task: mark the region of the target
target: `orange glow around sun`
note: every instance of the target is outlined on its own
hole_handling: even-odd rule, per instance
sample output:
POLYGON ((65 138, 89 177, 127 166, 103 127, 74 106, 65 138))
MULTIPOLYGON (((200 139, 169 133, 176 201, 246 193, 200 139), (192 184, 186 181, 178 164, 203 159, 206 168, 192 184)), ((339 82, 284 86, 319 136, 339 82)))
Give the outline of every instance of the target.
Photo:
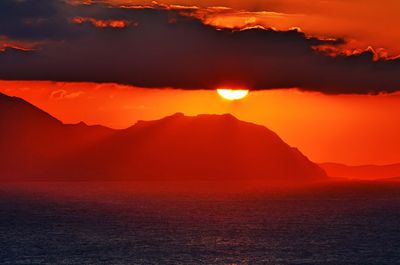
POLYGON ((239 89, 224 89, 220 88, 222 89, 217 89, 217 93, 223 98, 229 100, 239 100, 244 98, 249 94, 249 90, 239 89))

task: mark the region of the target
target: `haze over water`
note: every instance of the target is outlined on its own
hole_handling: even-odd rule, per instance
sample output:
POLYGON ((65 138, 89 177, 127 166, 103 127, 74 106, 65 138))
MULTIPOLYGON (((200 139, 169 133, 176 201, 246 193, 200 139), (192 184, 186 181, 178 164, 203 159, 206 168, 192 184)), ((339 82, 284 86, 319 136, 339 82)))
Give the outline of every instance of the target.
POLYGON ((138 184, 82 183, 34 183, 3 184, 0 189, 0 264, 395 264, 400 261, 399 246, 400 194, 393 184, 389 186, 373 184, 342 185, 315 188, 293 192, 239 192, 211 193, 144 191, 138 184))

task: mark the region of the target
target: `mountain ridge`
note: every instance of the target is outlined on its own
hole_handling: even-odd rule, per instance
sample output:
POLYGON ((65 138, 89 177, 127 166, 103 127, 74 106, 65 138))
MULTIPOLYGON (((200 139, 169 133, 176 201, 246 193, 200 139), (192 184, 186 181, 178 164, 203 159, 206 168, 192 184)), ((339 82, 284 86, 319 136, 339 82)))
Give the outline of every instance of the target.
MULTIPOLYGON (((242 121, 230 114, 202 114, 192 117, 177 113, 154 121, 139 121, 126 129, 114 130, 101 126, 89 126, 84 123, 72 125, 63 123, 23 100, 16 104, 12 97, 8 103, 8 112, 10 117, 18 118, 20 122, 6 123, 12 118, 4 119, 0 116, 0 127, 17 127, 11 129, 20 133, 7 135, 7 130, 1 131, 2 138, 8 140, 0 143, 1 150, 0 161, 10 163, 5 171, 11 178, 22 179, 91 180, 190 180, 194 179, 218 181, 263 179, 267 181, 289 181, 300 182, 325 179, 326 175, 324 171, 312 162, 297 149, 288 145, 274 132, 264 126, 242 121), (20 116, 21 109, 28 110, 36 114, 20 116), (27 124, 23 131, 19 131, 19 124, 27 124), (4 150, 9 149, 14 155, 8 156, 4 150), (26 166, 21 168, 18 165, 21 160, 26 166), (48 126, 42 119, 51 121, 48 126)), ((8 96, 1 96, 4 102, 8 96)))

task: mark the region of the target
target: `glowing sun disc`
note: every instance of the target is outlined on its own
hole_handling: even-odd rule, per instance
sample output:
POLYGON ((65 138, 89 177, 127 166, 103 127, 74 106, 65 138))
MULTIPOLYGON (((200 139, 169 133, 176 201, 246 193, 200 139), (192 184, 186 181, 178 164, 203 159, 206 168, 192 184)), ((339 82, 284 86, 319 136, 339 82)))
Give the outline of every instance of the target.
POLYGON ((239 100, 244 98, 248 95, 249 91, 250 90, 238 89, 239 90, 231 89, 217 89, 217 93, 223 98, 229 100, 239 100))

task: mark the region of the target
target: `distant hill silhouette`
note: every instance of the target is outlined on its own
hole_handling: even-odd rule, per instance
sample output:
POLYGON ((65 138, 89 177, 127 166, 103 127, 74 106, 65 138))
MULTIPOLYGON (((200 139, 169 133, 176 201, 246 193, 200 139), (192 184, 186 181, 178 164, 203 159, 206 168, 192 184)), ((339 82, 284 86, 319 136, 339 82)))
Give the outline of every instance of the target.
POLYGON ((69 153, 74 152, 78 149, 92 144, 115 132, 114 130, 99 126, 88 126, 82 123, 74 125, 65 125, 50 115, 22 99, 15 97, 10 97, 0 93, 0 174, 1 178, 13 179, 28 178, 33 177, 34 173, 42 171, 45 167, 69 153))
POLYGON ((273 132, 262 126, 238 120, 230 114, 222 115, 199 115, 191 118, 180 113, 155 121, 139 121, 132 127, 122 130, 114 130, 99 126, 88 126, 82 123, 75 125, 65 125, 53 117, 21 99, 0 94, 0 164, 0 174, 3 179, 68 180, 210 180, 214 181, 237 180, 256 180, 299 182, 323 179, 327 176, 324 171, 305 157, 300 151, 287 145, 273 132))
POLYGON ((362 179, 366 180, 367 179, 371 180, 378 179, 393 179, 400 178, 400 163, 396 164, 386 165, 370 165, 350 166, 342 164, 336 163, 323 163, 319 166, 324 169, 330 177, 339 178, 358 179, 362 179))

